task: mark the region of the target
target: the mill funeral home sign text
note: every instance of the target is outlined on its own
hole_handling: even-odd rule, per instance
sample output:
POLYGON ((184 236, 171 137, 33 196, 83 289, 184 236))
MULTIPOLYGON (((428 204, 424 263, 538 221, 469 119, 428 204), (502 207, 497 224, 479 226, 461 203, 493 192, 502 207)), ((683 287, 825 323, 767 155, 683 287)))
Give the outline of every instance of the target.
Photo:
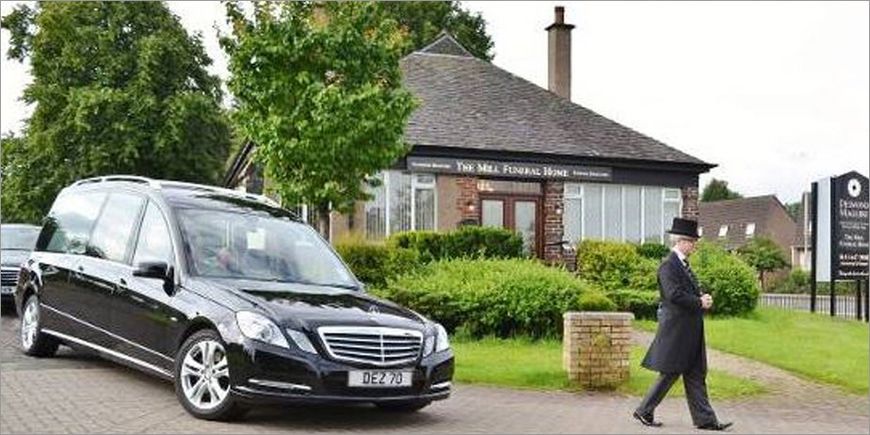
POLYGON ((850 172, 838 177, 817 181, 817 244, 816 263, 819 280, 825 281, 830 278, 837 280, 867 280, 870 263, 870 183, 867 178, 856 172, 850 172))
POLYGON ((587 181, 610 181, 612 177, 612 169, 608 167, 573 165, 563 165, 485 160, 431 157, 407 157, 407 169, 416 172, 444 173, 466 175, 532 179, 545 179, 587 181))

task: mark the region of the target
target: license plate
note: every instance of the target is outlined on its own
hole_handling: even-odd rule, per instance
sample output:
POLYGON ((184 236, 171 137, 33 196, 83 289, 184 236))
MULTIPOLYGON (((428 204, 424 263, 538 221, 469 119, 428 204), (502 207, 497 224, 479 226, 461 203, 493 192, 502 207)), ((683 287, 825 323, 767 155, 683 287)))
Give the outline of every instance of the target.
POLYGON ((4 287, 0 287, 0 294, 12 294, 14 291, 14 287, 10 286, 2 286, 4 287))
POLYGON ((411 386, 412 376, 413 372, 405 371, 370 370, 368 371, 350 371, 348 377, 348 386, 353 387, 407 387, 411 386))

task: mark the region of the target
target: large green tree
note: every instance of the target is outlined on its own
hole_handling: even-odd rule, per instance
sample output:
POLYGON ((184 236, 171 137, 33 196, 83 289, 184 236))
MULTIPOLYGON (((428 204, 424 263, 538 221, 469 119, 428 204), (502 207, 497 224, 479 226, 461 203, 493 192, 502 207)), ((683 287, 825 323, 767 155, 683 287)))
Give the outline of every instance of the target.
POLYGON ((381 7, 387 15, 397 21, 402 28, 407 32, 410 42, 405 51, 407 53, 413 50, 419 49, 434 41, 441 31, 446 31, 450 33, 473 55, 484 60, 491 60, 493 56, 492 49, 494 44, 486 31, 486 22, 479 13, 473 13, 465 9, 461 8, 458 1, 398 1, 382 3, 381 7))
POLYGON ((234 118, 240 131, 257 145, 254 157, 263 167, 269 190, 279 196, 284 204, 309 204, 318 210, 320 231, 327 235, 329 209, 348 210, 354 202, 367 197, 363 181, 394 162, 410 149, 403 139, 403 130, 415 105, 411 94, 402 87, 399 61, 407 48, 408 40, 396 21, 386 14, 381 4, 372 2, 311 3, 303 2, 271 3, 254 3, 252 11, 242 11, 236 3, 227 3, 227 13, 233 34, 223 36, 221 42, 229 57, 230 78, 228 84, 236 103, 234 118))
POLYGON ((711 202, 723 200, 742 198, 741 194, 735 191, 732 191, 728 186, 728 181, 720 180, 714 178, 707 184, 703 190, 701 197, 701 202, 711 202))
POLYGON ((199 35, 190 36, 162 2, 78 2, 62 3, 40 2, 34 7, 20 6, 2 19, 2 28, 10 32, 9 58, 30 64, 32 81, 24 90, 23 101, 35 106, 21 137, 8 137, 3 139, 3 221, 38 221, 62 187, 79 178, 114 173, 121 173, 208 183, 217 182, 222 172, 230 141, 229 123, 221 107, 220 80, 205 70, 211 61, 205 52, 199 35))

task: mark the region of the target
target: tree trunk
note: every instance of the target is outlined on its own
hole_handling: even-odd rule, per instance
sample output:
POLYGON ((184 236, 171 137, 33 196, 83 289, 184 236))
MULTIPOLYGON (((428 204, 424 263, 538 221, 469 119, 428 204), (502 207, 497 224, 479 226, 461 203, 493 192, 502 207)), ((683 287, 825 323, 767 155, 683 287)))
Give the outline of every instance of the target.
POLYGON ((762 270, 760 271, 759 272, 760 277, 761 289, 762 291, 766 291, 764 283, 764 271, 762 270))
POLYGON ((317 226, 318 231, 324 239, 331 242, 330 237, 330 221, 329 216, 330 214, 328 206, 319 206, 317 209, 317 215, 318 219, 317 226))

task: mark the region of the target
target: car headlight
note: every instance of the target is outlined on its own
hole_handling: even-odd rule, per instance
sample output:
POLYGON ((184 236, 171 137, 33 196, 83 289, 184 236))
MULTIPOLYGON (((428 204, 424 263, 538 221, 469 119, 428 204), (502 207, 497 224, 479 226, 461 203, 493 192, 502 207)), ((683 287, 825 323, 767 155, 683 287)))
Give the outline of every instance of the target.
POLYGON ((436 330, 435 351, 439 352, 447 350, 450 348, 449 339, 446 329, 440 324, 435 324, 436 330))
POLYGON ((427 336, 424 343, 423 356, 423 357, 427 357, 428 356, 433 352, 436 338, 435 336, 427 336))
POLYGON ((239 329, 245 337, 282 347, 289 348, 288 342, 275 323, 264 316, 257 313, 246 311, 241 311, 236 313, 236 318, 239 329))
POLYGON ((318 354, 316 350, 307 336, 303 332, 291 329, 286 329, 286 331, 290 337, 297 347, 303 351, 314 354, 318 354))

